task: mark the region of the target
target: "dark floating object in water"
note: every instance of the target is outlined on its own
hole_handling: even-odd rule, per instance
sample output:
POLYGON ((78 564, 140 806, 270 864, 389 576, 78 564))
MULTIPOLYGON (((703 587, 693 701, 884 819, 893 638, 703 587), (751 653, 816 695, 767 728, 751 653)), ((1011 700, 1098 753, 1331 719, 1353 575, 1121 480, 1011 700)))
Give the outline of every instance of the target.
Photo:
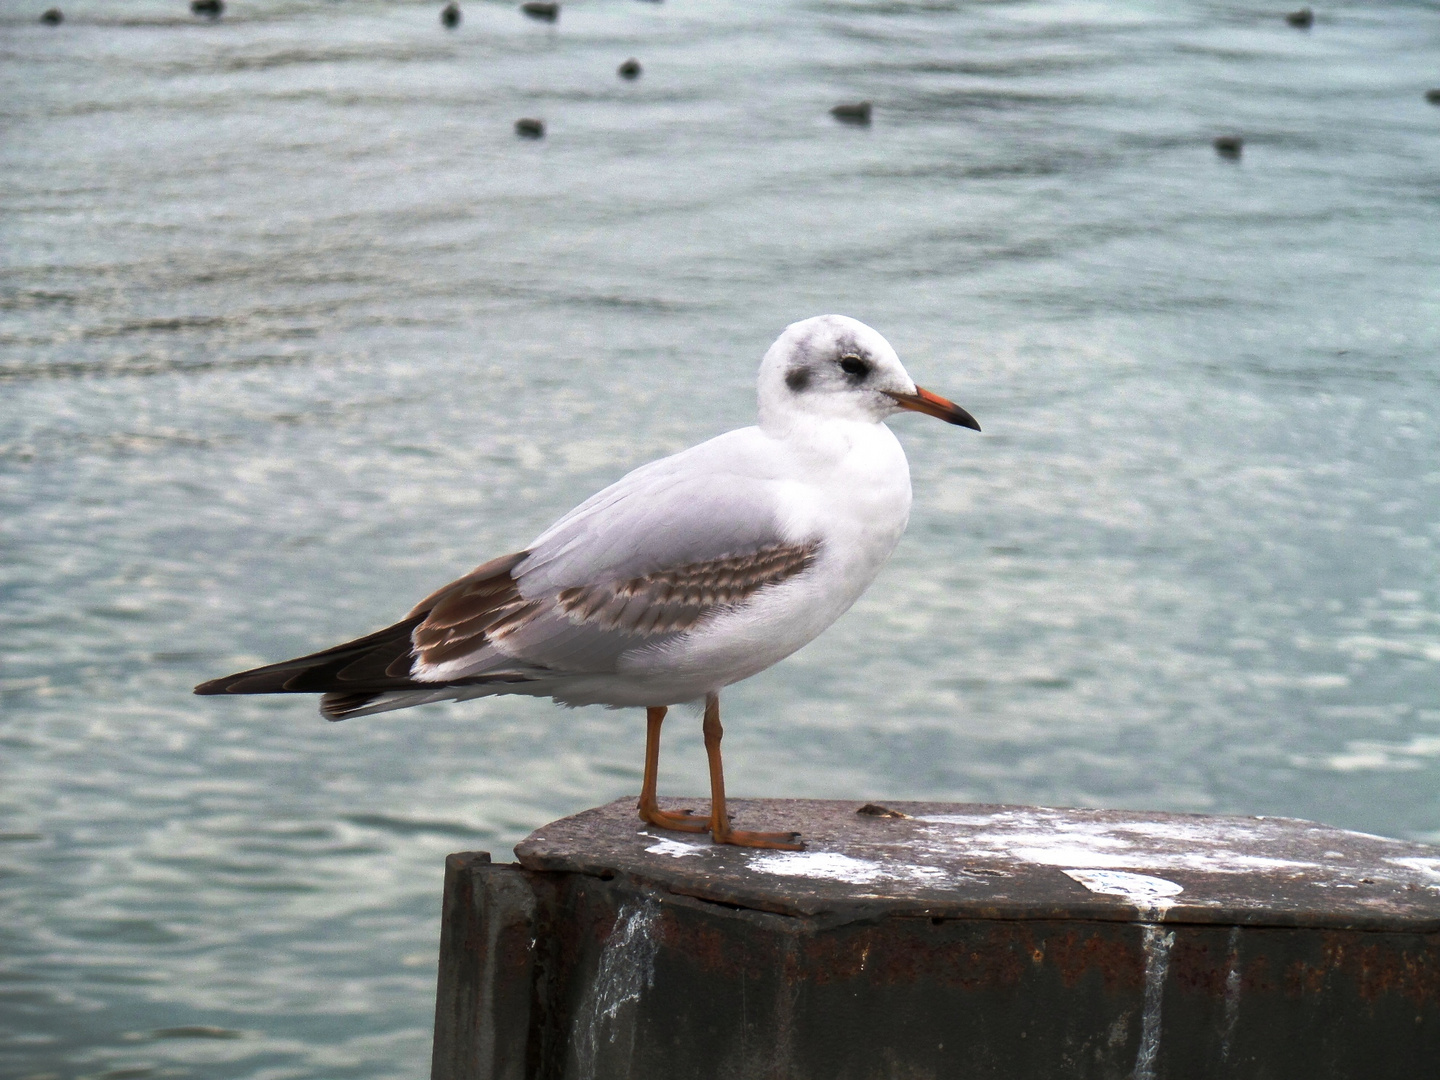
POLYGON ((47 25, 60 25, 63 21, 63 14, 59 8, 52 8, 45 11, 40 17, 40 23, 47 25))
POLYGON ((1218 136, 1213 141, 1214 150, 1222 157, 1232 160, 1238 160, 1241 156, 1243 145, 1243 139, 1238 136, 1218 136))
POLYGON ((1440 88, 1426 90, 1425 97, 1426 101, 1435 105, 1440 105, 1440 88))
POLYGON ((629 80, 633 80, 639 77, 642 72, 642 67, 638 60, 634 58, 630 58, 625 61, 618 67, 617 72, 620 77, 629 80))
POLYGON ((444 27, 452 29, 459 25, 461 21, 461 10, 458 3, 452 1, 443 8, 439 19, 444 27))
POLYGON ((223 0, 192 0, 191 5, 192 14, 207 16, 212 19, 219 18, 223 12, 224 8, 223 0))
POLYGON ((244 1038, 244 1032, 208 1025, 186 1025, 177 1027, 158 1029, 148 1032, 145 1037, 152 1040, 185 1039, 218 1040, 231 1040, 244 1038))
POLYGON ((843 123, 858 125, 870 125, 872 108, 870 101, 862 101, 857 103, 845 103, 834 106, 830 111, 832 116, 843 123))
POLYGON ((552 22, 557 20, 560 10, 560 4, 546 0, 529 0, 521 5, 521 9, 524 14, 532 18, 552 22))
POLYGON ((515 123, 515 133, 519 136, 526 138, 535 139, 544 138, 545 128, 542 120, 533 118, 520 118, 515 123))
POLYGON ((1285 20, 1292 27, 1309 29, 1312 25, 1314 20, 1314 13, 1308 6, 1286 14, 1285 20))

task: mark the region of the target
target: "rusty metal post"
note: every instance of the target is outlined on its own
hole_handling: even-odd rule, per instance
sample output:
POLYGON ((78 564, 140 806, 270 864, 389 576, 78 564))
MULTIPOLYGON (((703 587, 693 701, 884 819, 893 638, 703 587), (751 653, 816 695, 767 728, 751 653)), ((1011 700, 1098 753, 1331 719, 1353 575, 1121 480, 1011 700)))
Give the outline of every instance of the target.
POLYGON ((1014 807, 784 801, 736 804, 737 826, 800 829, 810 845, 801 853, 744 851, 643 827, 624 801, 548 825, 517 847, 518 865, 495 866, 482 854, 449 857, 433 1080, 607 1080, 626 1076, 678 1080, 890 1080, 895 1077, 1076 1080, 1407 1080, 1440 1074, 1440 850, 1296 821, 1014 807))
POLYGON ((443 906, 432 1075, 447 1080, 523 1080, 532 1074, 526 1068, 534 971, 535 897, 524 875, 507 866, 493 865, 487 852, 453 854, 447 857, 443 906))

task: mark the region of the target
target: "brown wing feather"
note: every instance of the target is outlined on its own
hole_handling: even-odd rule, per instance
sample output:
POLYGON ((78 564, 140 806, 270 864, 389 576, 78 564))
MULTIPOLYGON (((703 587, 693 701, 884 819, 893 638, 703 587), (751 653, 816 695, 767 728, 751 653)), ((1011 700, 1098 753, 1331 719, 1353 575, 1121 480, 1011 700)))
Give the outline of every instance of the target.
POLYGON ((588 585, 561 590, 556 599, 558 607, 576 623, 592 623, 645 636, 688 630, 718 611, 739 605, 763 588, 776 585, 805 571, 813 564, 819 548, 818 543, 769 545, 750 553, 720 557, 617 582, 588 585))
POLYGON ((528 553, 522 552, 487 563, 428 597, 410 613, 425 615, 411 633, 415 656, 425 665, 438 665, 476 650, 487 641, 497 640, 540 609, 540 602, 523 599, 510 572, 528 553))

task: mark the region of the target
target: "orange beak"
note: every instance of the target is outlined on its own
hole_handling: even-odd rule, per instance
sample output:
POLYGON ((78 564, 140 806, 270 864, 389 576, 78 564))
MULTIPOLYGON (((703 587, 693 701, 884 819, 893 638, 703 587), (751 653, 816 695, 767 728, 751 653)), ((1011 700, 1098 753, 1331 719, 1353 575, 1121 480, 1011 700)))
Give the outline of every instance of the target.
POLYGON ((917 386, 916 393, 910 394, 888 391, 882 391, 890 397, 902 408, 938 418, 948 423, 980 431, 980 426, 970 413, 961 407, 946 399, 917 386))

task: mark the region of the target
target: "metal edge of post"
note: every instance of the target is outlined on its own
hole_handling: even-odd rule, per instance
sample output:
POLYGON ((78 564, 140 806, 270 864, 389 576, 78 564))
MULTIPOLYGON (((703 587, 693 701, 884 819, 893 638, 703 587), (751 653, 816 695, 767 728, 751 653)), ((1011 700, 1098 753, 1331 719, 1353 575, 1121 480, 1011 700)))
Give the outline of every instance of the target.
POLYGON ((468 852, 449 855, 446 860, 431 1080, 525 1080, 527 1065, 534 963, 535 895, 525 872, 510 864, 492 864, 487 852, 468 852))

